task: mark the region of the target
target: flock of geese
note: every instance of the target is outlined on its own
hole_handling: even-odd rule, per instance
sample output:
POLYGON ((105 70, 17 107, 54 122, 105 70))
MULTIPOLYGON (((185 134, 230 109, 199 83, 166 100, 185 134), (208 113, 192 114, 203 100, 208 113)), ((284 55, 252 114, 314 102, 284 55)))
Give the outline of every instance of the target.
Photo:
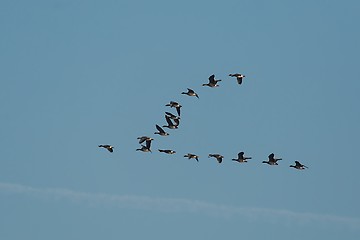
MULTIPOLYGON (((175 108, 177 115, 170 112, 165 112, 165 117, 167 124, 162 126, 156 124, 155 126, 157 130, 154 134, 162 136, 167 136, 170 134, 164 130, 164 128, 173 129, 178 129, 180 122, 180 118, 182 105, 174 101, 170 101, 166 106, 171 108, 175 108)), ((141 136, 137 138, 139 142, 140 146, 136 151, 147 152, 151 152, 151 142, 155 139, 147 136, 141 136)), ((208 78, 208 83, 201 84, 203 86, 207 86, 212 88, 219 87, 218 82, 223 81, 220 79, 216 79, 214 74, 208 78)), ((281 158, 276 158, 274 153, 268 154, 268 160, 261 162, 273 166, 278 165, 278 161, 283 159, 281 158)), ((245 153, 242 151, 238 153, 237 158, 231 160, 241 163, 245 163, 253 157, 244 156, 245 153)), ((235 77, 239 85, 241 85, 245 76, 245 75, 238 73, 233 74, 229 74, 230 77, 235 77)), ((193 89, 187 88, 187 92, 182 92, 182 94, 194 97, 199 98, 199 96, 193 89)), ((295 165, 290 165, 290 167, 300 170, 303 170, 308 167, 302 164, 298 161, 295 161, 295 165)), ((216 159, 218 163, 222 163, 224 157, 220 154, 209 154, 208 157, 210 158, 212 157, 216 159)), ((183 156, 189 159, 194 159, 199 163, 199 156, 190 152, 183 156)), ((114 150, 114 146, 105 144, 107 145, 98 145, 98 147, 104 148, 112 153, 114 150)), ((158 149, 159 152, 167 154, 175 154, 176 151, 169 149, 158 149)))

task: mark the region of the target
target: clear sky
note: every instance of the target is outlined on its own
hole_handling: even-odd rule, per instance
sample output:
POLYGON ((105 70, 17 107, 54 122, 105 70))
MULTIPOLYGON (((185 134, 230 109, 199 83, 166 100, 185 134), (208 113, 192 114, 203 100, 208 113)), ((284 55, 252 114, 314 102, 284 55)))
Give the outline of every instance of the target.
POLYGON ((1 106, 0 145, 0 239, 12 240, 145 239, 347 239, 360 239, 360 182, 358 153, 360 146, 360 65, 359 1, 306 0, 302 1, 228 0, 216 1, 151 1, 33 0, 1 0, 0 5, 0 102, 1 106), (175 110, 164 106, 173 99, 183 105, 179 130, 168 130, 168 137, 154 136, 155 124, 165 125, 164 112, 175 110), (143 135, 153 136, 152 154, 135 151, 139 146, 136 138, 143 135), (272 152, 283 159, 277 167, 261 163, 272 152), (217 88, 202 87, 211 74, 222 80, 217 88), (248 163, 240 164, 230 160, 241 151, 252 158, 248 163), (301 171, 288 167, 297 159, 309 169, 301 171), (200 99, 180 94, 188 87, 199 93, 200 99), (228 73, 242 73, 246 76, 241 86, 228 73), (199 162, 183 158, 185 153, 197 153, 200 157, 199 162), (221 153, 225 158, 220 165, 208 153, 221 153), (172 149, 178 152, 173 155, 158 153, 159 148, 172 149), (112 144, 115 148, 112 154, 98 144, 112 144))

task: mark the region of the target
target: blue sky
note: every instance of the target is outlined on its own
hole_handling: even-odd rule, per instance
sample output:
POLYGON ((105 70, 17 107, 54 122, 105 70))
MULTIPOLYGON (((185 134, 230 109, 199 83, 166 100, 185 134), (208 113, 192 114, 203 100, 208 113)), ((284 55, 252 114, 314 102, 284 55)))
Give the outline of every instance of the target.
POLYGON ((3 0, 0 4, 0 82, 1 113, 0 210, 0 239, 25 239, 205 239, 234 238, 263 239, 267 237, 280 239, 358 239, 360 235, 360 202, 357 152, 360 146, 359 74, 360 34, 358 29, 360 4, 356 1, 123 1, 17 1, 3 0), (183 105, 179 130, 169 130, 170 137, 154 136, 155 124, 165 125, 164 111, 174 111, 165 106, 171 99, 183 105), (139 145, 136 138, 143 135, 153 136, 152 153, 136 152, 139 145), (278 166, 269 166, 261 163, 272 152, 283 159, 278 166), (217 88, 201 87, 212 73, 222 80, 217 88), (232 161, 240 150, 253 157, 247 164, 239 164, 232 161), (228 73, 242 73, 247 76, 240 87, 228 73), (288 167, 297 160, 310 167, 302 172, 288 167), (197 91, 201 99, 180 95, 188 87, 197 91), (218 164, 215 159, 207 157, 209 153, 219 153, 225 156, 223 164, 218 164), (98 144, 112 144, 115 148, 114 154, 98 148, 98 144), (190 152, 200 155, 199 162, 185 159, 183 155, 190 152), (173 156, 156 152, 161 147, 178 151, 173 156))

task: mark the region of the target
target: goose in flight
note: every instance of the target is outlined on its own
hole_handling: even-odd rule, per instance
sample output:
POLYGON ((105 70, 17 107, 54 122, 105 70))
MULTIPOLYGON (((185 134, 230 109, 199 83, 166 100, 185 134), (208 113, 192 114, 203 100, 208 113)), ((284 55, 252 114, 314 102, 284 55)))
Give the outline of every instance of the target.
POLYGON ((150 148, 151 146, 151 140, 146 140, 146 145, 141 145, 141 148, 135 150, 137 151, 148 152, 152 152, 150 148))
POLYGON ((155 134, 159 134, 161 136, 167 136, 170 134, 166 132, 158 125, 156 125, 156 127, 158 131, 158 132, 153 133, 155 134))
POLYGON ((108 151, 112 153, 113 151, 113 149, 114 147, 110 145, 98 145, 98 147, 101 147, 107 149, 108 151))
POLYGON ((246 157, 244 156, 244 152, 240 152, 238 153, 238 157, 237 159, 233 159, 231 160, 236 161, 240 163, 249 162, 246 160, 251 159, 253 158, 251 157, 246 157))
POLYGON ((209 79, 209 83, 203 84, 202 85, 202 86, 217 87, 220 85, 216 84, 220 81, 223 81, 219 79, 220 80, 215 80, 215 76, 214 74, 210 76, 209 79))
POLYGON ((177 102, 173 101, 170 101, 170 103, 165 105, 166 106, 168 106, 172 108, 172 107, 176 108, 176 110, 178 114, 179 117, 180 115, 180 110, 182 106, 177 102))
POLYGON ((183 156, 186 157, 189 159, 196 159, 197 162, 199 162, 199 156, 198 156, 194 154, 189 153, 183 156))
POLYGON ((165 125, 162 127, 166 127, 170 129, 177 129, 179 124, 179 119, 174 119, 174 124, 172 121, 170 117, 166 115, 165 114, 165 118, 168 124, 169 125, 165 125))
POLYGON ((142 136, 137 138, 138 140, 139 138, 139 144, 143 143, 145 141, 151 141, 155 139, 146 136, 142 136))
POLYGON ((180 93, 183 94, 190 96, 197 96, 195 97, 199 98, 198 94, 193 90, 189 88, 186 89, 189 91, 180 93))
POLYGON ((236 77, 237 81, 239 85, 243 83, 242 82, 243 78, 245 78, 245 75, 237 73, 233 74, 229 74, 230 77, 236 77))
POLYGON ((222 161, 224 157, 225 156, 223 156, 219 154, 210 154, 209 153, 208 158, 212 157, 217 158, 215 159, 219 162, 217 163, 222 163, 222 161))
POLYGON ((261 163, 266 163, 270 165, 278 165, 277 161, 282 160, 282 158, 276 158, 274 157, 274 153, 271 153, 268 157, 268 161, 264 161, 261 163))
POLYGON ((158 151, 163 153, 170 154, 175 154, 176 152, 177 151, 166 149, 162 150, 164 149, 158 149, 158 151))
POLYGON ((295 161, 295 165, 291 165, 289 166, 299 170, 304 170, 305 168, 309 168, 308 167, 302 164, 298 161, 295 161))

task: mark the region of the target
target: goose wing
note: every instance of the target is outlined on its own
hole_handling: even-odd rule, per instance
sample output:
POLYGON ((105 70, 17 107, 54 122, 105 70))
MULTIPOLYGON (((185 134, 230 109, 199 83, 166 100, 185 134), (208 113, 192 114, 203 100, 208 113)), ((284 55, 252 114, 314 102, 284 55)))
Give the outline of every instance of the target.
POLYGON ((172 119, 168 116, 165 116, 166 120, 168 124, 168 126, 173 126, 174 125, 171 120, 172 119))
POLYGON ((209 78, 209 83, 214 84, 216 84, 215 77, 214 73, 213 76, 212 74, 209 78))
POLYGON ((181 106, 177 106, 176 109, 176 110, 178 114, 179 117, 180 115, 180 110, 181 106))
POLYGON ((165 131, 158 125, 156 125, 157 130, 161 133, 165 133, 165 131))

